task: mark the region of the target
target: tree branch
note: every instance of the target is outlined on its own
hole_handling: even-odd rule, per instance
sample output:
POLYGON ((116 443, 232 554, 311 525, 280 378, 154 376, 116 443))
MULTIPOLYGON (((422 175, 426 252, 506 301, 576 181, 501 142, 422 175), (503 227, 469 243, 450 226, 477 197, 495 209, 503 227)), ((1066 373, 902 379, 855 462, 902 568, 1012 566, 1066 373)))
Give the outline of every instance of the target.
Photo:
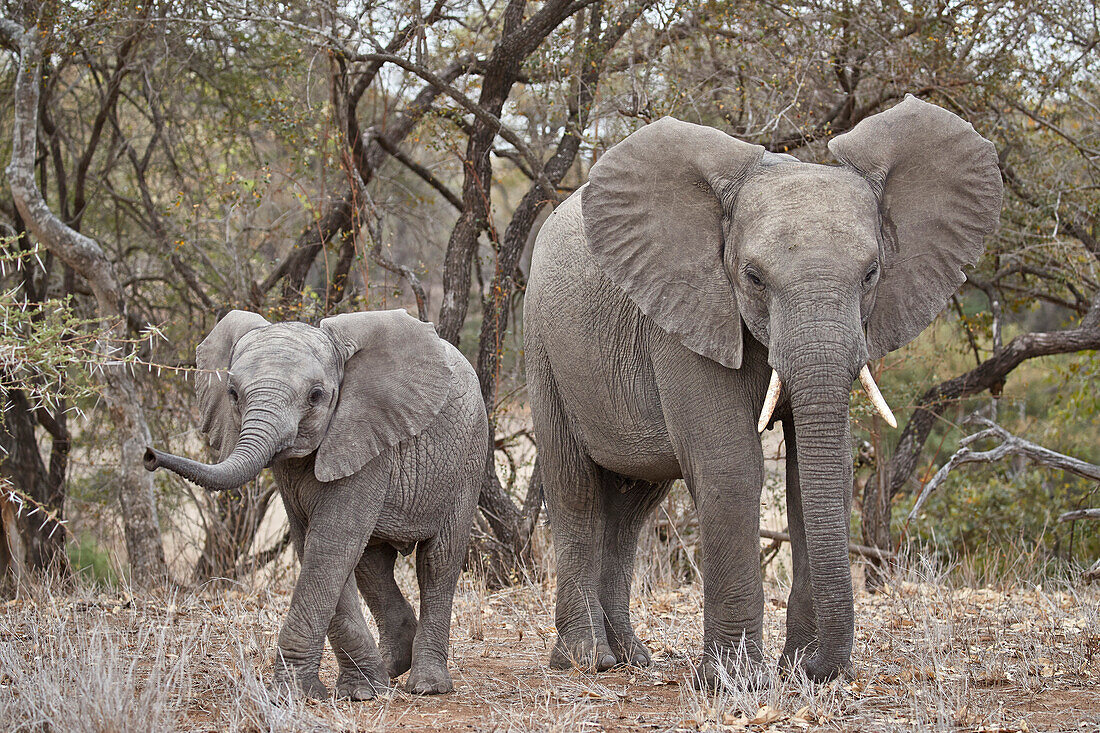
POLYGON ((1076 510, 1063 513, 1058 518, 1058 522, 1067 522, 1085 519, 1100 519, 1100 508, 1088 508, 1086 509, 1076 510))
MULTIPOLYGON (((39 29, 35 29, 19 34, 19 58, 13 100, 13 136, 11 161, 6 170, 14 202, 27 227, 38 240, 88 282, 96 298, 99 317, 109 324, 111 333, 102 346, 111 354, 112 343, 125 337, 127 310, 123 292, 113 265, 98 242, 66 225, 50 209, 35 181, 34 170, 36 157, 41 53, 39 29)), ((164 576, 165 562, 151 475, 144 470, 141 457, 152 440, 132 377, 124 366, 105 366, 101 373, 103 394, 112 417, 119 429, 120 447, 120 498, 129 559, 135 583, 141 586, 153 584, 164 576)), ((1 21, 6 33, 13 33, 11 21, 1 21)))
MULTIPOLYGON (((915 518, 927 498, 940 486, 955 467, 968 463, 992 463, 1013 455, 1022 456, 1042 465, 1062 470, 1089 479, 1100 481, 1100 465, 1095 465, 1051 450, 1016 436, 991 421, 973 413, 962 424, 981 424, 985 429, 961 439, 959 448, 924 487, 907 518, 907 523, 915 518), (979 441, 993 438, 1000 440, 1001 444, 989 451, 973 452, 969 446, 979 441)), ((1059 521, 1069 521, 1063 518, 1069 515, 1063 515, 1059 521)))
POLYGON ((419 320, 429 322, 429 306, 426 293, 417 275, 407 266, 397 264, 385 256, 382 250, 381 231, 381 218, 362 178, 358 175, 358 171, 353 168, 352 172, 360 204, 359 209, 367 220, 366 231, 372 243, 371 250, 371 259, 385 269, 404 278, 408 282, 416 300, 419 320))
POLYGON ((373 128, 363 135, 376 142, 384 151, 403 165, 442 195, 455 209, 461 211, 463 206, 461 198, 453 192, 427 168, 413 160, 397 147, 391 144, 384 135, 378 134, 373 128))
POLYGON ((892 497, 907 483, 914 471, 922 448, 936 420, 951 402, 1002 385, 1008 375, 1024 361, 1042 356, 1100 349, 1100 298, 1095 298, 1092 308, 1081 321, 1080 327, 1063 331, 1027 333, 1016 337, 998 353, 985 360, 975 369, 934 386, 923 394, 897 442, 890 463, 890 492, 892 497))
POLYGON ((514 131, 508 128, 499 117, 470 99, 441 77, 422 65, 393 54, 381 53, 358 54, 355 60, 374 60, 388 62, 400 67, 418 76, 449 97, 493 130, 502 138, 511 144, 524 158, 532 170, 538 172, 536 177, 546 196, 555 201, 559 200, 556 188, 542 172, 542 162, 514 131))

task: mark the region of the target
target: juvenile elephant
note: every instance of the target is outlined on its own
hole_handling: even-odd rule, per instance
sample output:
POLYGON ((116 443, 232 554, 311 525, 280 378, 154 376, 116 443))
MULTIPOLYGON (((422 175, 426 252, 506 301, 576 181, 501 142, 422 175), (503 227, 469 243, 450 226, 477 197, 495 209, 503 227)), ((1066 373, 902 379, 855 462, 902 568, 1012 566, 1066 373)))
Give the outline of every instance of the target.
POLYGON ((975 263, 1000 216, 1001 182, 995 148, 953 113, 909 96, 894 108, 869 118, 828 144, 841 166, 806 164, 705 127, 668 118, 649 124, 606 152, 592 168, 589 182, 553 212, 536 239, 525 306, 525 345, 527 376, 557 560, 556 641, 550 665, 605 669, 618 663, 649 664, 650 654, 635 637, 628 613, 633 559, 640 526, 677 477, 685 479, 698 511, 703 552, 704 650, 695 681, 713 686, 719 664, 733 675, 761 671, 763 596, 757 552, 763 461, 758 432, 780 419, 787 445, 787 509, 794 563, 782 663, 801 665, 812 680, 830 679, 849 666, 854 634, 854 613, 847 545, 852 487, 849 393, 857 373, 889 422, 894 423, 865 365, 917 337, 965 278, 961 267, 975 263), (742 642, 749 661, 734 662, 742 642))
POLYGON ((164 467, 212 491, 237 488, 255 477, 265 465, 273 468, 302 568, 278 642, 276 689, 295 686, 310 697, 328 697, 317 673, 326 633, 339 663, 338 695, 366 700, 412 666, 405 688, 413 693, 446 693, 453 687, 446 665, 453 595, 465 555, 487 451, 487 419, 476 373, 460 352, 437 336, 433 327, 399 310, 340 315, 322 320, 319 328, 300 323, 270 323, 255 313, 234 311, 225 316, 197 348, 198 393, 205 433, 221 460, 216 466, 149 449, 144 457, 147 470, 164 467), (421 598, 419 622, 396 584, 392 573, 397 553, 414 549, 421 598), (368 629, 356 593, 356 584, 379 624, 381 652, 368 629))

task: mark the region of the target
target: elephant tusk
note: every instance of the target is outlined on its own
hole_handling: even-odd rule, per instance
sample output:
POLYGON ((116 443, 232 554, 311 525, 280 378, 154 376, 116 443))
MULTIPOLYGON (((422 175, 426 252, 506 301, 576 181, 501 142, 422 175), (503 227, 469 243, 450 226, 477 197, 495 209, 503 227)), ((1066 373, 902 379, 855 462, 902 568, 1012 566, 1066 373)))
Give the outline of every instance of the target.
POLYGON ((767 426, 778 402, 781 390, 782 384, 777 372, 773 369, 771 373, 770 381, 763 405, 758 423, 758 432, 763 432, 767 426))
POLYGON ((885 420, 891 428, 896 428, 897 424, 896 420, 889 406, 877 386, 875 382, 868 366, 864 365, 859 375, 860 382, 867 393, 876 410, 885 420))

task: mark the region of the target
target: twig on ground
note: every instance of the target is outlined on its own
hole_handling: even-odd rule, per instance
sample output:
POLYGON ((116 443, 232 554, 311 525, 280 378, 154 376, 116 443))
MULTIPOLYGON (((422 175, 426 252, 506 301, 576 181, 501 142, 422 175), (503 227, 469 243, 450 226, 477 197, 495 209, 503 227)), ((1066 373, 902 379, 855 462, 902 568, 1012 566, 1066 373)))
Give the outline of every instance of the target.
MULTIPOLYGON (((848 543, 848 549, 851 554, 883 560, 892 560, 896 559, 896 554, 892 552, 881 550, 877 548, 852 543, 848 543)), ((789 533, 764 529, 760 529, 759 533, 762 538, 769 539, 780 542, 790 542, 790 537, 789 533)))

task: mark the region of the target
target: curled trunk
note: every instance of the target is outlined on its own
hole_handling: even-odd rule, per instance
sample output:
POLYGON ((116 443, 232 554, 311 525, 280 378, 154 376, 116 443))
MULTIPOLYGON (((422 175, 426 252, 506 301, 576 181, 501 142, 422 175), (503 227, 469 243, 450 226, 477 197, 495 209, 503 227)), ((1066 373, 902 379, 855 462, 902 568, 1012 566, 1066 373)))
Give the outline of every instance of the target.
POLYGON ((211 491, 221 491, 239 488, 257 476, 283 446, 278 445, 270 436, 255 429, 250 430, 247 424, 231 454, 223 461, 217 464, 206 464, 150 448, 145 451, 144 462, 145 468, 150 471, 163 467, 211 491))

